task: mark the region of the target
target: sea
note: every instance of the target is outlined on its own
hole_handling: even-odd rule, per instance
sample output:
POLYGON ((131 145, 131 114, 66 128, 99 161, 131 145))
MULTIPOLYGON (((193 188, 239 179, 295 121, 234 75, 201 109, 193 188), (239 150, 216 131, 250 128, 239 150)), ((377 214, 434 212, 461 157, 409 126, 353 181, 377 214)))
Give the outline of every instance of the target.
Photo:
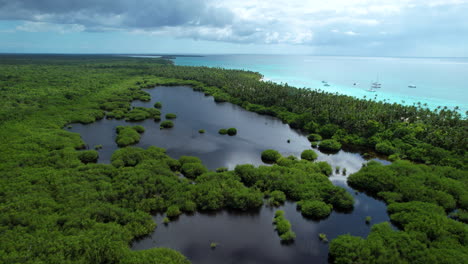
POLYGON ((173 61, 177 65, 219 67, 230 69, 240 69, 258 72, 264 76, 264 80, 279 83, 286 83, 291 86, 347 95, 355 97, 408 105, 418 105, 432 109, 445 106, 450 109, 458 108, 463 117, 468 109, 468 58, 435 58, 369 57, 331 56, 281 55, 204 55, 191 57, 187 56, 176 57, 173 61), (381 82, 381 88, 375 88, 373 92, 369 91, 373 82, 381 82))

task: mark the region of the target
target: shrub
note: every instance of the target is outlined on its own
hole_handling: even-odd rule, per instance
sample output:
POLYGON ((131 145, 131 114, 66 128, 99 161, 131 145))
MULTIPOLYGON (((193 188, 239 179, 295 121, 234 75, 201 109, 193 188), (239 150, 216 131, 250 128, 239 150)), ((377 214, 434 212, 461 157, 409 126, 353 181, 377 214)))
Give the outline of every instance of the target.
POLYGON ((313 142, 311 142, 311 147, 313 148, 317 148, 317 147, 319 143, 320 142, 315 141, 313 142))
POLYGON ((197 131, 201 134, 204 134, 206 131, 203 129, 201 129, 197 131))
POLYGON ((94 148, 96 150, 102 149, 103 147, 103 145, 99 144, 100 145, 95 145, 94 148))
POLYGON ((286 196, 282 191, 276 190, 270 193, 270 197, 269 202, 271 205, 278 206, 282 204, 286 201, 286 196))
POLYGON ((174 119, 178 116, 177 115, 173 113, 169 113, 165 115, 166 119, 174 119))
POLYGON ((237 129, 235 128, 231 128, 227 129, 227 134, 231 136, 233 136, 237 134, 237 129))
POLYGON ((317 141, 323 140, 322 139, 322 137, 318 134, 311 133, 313 134, 309 134, 308 137, 307 137, 310 142, 317 141))
POLYGON ((314 161, 318 156, 316 152, 312 150, 304 150, 301 154, 301 159, 307 160, 310 161, 314 161))
POLYGON ((319 161, 321 162, 316 162, 316 163, 319 167, 321 172, 324 174, 328 176, 332 174, 332 169, 331 165, 324 161, 319 161))
POLYGON ((281 235, 280 236, 281 241, 286 242, 288 242, 292 241, 296 238, 296 234, 291 230, 288 230, 288 231, 281 235))
POLYGON ((80 151, 78 155, 78 158, 84 163, 88 163, 97 162, 98 158, 99 155, 97 151, 93 150, 89 150, 87 151, 80 151))
POLYGON ((172 128, 174 125, 172 121, 166 120, 162 122, 161 121, 160 127, 161 129, 166 128, 172 128))
POLYGON ((160 102, 156 102, 154 105, 155 108, 161 109, 162 107, 162 103, 160 102))
POLYGON ((380 153, 387 155, 391 155, 395 153, 396 152, 396 148, 389 142, 387 141, 383 141, 385 142, 377 143, 375 146, 375 150, 380 153))
POLYGON ((325 218, 330 215, 330 214, 332 210, 332 206, 325 203, 321 201, 313 200, 314 201, 307 200, 309 201, 303 201, 301 204, 301 212, 304 216, 311 217, 317 219, 321 219, 325 218))
POLYGON ((187 163, 202 163, 201 159, 197 157, 191 156, 181 156, 179 159, 180 164, 183 165, 187 163))
POLYGON ((117 133, 116 142, 120 148, 121 147, 122 147, 137 143, 138 143, 141 137, 139 133, 141 133, 145 131, 144 127, 140 126, 117 126, 116 129, 117 133))
POLYGON ((221 129, 217 132, 222 135, 226 135, 227 133, 227 129, 221 129))
POLYGON ((277 162, 280 157, 281 159, 281 154, 277 151, 272 149, 268 149, 264 151, 263 151, 261 155, 262 160, 267 163, 273 163, 277 162))
POLYGON ((332 139, 328 139, 320 142, 319 147, 320 149, 332 151, 337 151, 341 149, 342 145, 337 141, 332 139))
POLYGON ((200 163, 186 163, 182 165, 181 170, 182 174, 186 177, 192 179, 194 179, 202 174, 207 172, 208 171, 204 165, 200 163))
POLYGON ((133 126, 132 128, 139 133, 141 133, 145 132, 145 128, 144 127, 140 125, 135 125, 137 126, 133 126))
POLYGON ((174 218, 178 216, 182 213, 179 208, 179 207, 175 205, 172 205, 168 207, 166 211, 166 216, 169 218, 174 218))
POLYGON ((224 167, 219 167, 221 168, 217 168, 216 171, 217 172, 219 173, 228 171, 228 168, 224 167))

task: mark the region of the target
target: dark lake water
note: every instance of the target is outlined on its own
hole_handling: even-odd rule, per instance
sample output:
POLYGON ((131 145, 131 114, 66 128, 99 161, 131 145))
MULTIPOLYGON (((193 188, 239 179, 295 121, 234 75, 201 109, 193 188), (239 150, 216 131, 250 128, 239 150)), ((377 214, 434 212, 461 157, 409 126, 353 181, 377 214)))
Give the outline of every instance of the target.
MULTIPOLYGON (((133 244, 133 249, 137 250, 158 247, 167 247, 178 250, 196 264, 227 263, 327 263, 328 245, 318 239, 318 233, 325 233, 330 240, 342 234, 365 236, 369 233, 372 224, 389 221, 385 204, 362 193, 357 193, 346 185, 346 176, 333 174, 329 179, 336 185, 346 188, 355 197, 355 209, 350 213, 339 213, 334 211, 327 220, 315 221, 303 218, 294 203, 287 203, 279 208, 286 211, 286 217, 290 222, 297 237, 294 243, 289 245, 282 245, 271 223, 276 208, 264 206, 256 212, 239 212, 223 211, 211 214, 197 213, 190 215, 183 215, 166 226, 162 224, 163 215, 153 216, 159 226, 153 234, 133 244), (365 223, 365 216, 372 216, 371 226, 365 223), (210 242, 216 242, 220 245, 215 249, 210 248, 210 242)), ((96 145, 104 145, 99 152, 99 163, 109 163, 111 155, 117 148, 115 126, 135 124, 144 126, 146 130, 137 146, 142 147, 156 146, 165 148, 169 156, 177 158, 183 155, 198 156, 209 169, 224 167, 232 169, 238 164, 246 164, 263 165, 260 155, 264 149, 277 149, 283 156, 291 155, 300 156, 301 151, 312 148, 305 135, 293 129, 275 118, 246 111, 240 107, 229 103, 215 103, 212 97, 208 97, 199 92, 195 92, 189 87, 178 86, 147 89, 152 98, 150 102, 134 101, 133 106, 153 107, 154 102, 160 101, 163 105, 162 113, 177 113, 173 128, 160 130, 159 123, 152 120, 131 123, 120 120, 108 120, 104 119, 88 125, 72 124, 70 131, 79 133, 90 148, 96 145), (218 129, 234 127, 238 130, 237 136, 218 135, 218 129), (198 134, 199 129, 207 130, 205 134, 198 134)), ((319 155, 318 161, 328 161, 334 167, 347 168, 348 175, 359 170, 366 161, 360 154, 348 152, 342 150, 335 154, 325 154, 315 150, 319 155)))

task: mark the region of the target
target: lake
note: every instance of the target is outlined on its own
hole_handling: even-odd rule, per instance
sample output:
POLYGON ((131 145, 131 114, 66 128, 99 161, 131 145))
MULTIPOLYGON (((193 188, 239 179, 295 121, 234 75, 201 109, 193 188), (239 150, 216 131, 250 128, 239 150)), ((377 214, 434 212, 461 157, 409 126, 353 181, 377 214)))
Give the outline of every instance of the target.
MULTIPOLYGON (((355 209, 349 213, 333 212, 326 220, 315 221, 304 218, 296 209, 295 203, 289 202, 278 208, 263 206, 257 211, 249 212, 229 211, 225 210, 214 213, 196 213, 192 215, 183 215, 166 226, 162 224, 163 215, 153 216, 158 225, 153 234, 135 242, 132 247, 136 250, 158 247, 168 247, 179 251, 190 259, 194 264, 229 263, 327 263, 328 245, 318 239, 318 233, 325 233, 330 240, 342 234, 365 236, 370 232, 370 226, 365 223, 365 216, 372 216, 372 224, 389 220, 385 204, 362 193, 357 193, 346 185, 346 177, 340 173, 332 175, 330 179, 334 184, 345 188, 355 197, 355 209), (273 214, 276 209, 283 209, 297 237, 293 244, 286 245, 282 244, 272 225, 273 214), (215 249, 210 248, 210 242, 216 242, 220 245, 215 249)), ((215 103, 213 97, 194 91, 189 87, 178 86, 174 87, 159 87, 145 90, 151 94, 151 102, 134 101, 133 106, 153 107, 154 102, 162 102, 162 117, 167 113, 177 113, 173 129, 159 129, 159 123, 151 119, 140 122, 127 122, 123 120, 100 120, 91 124, 72 124, 70 131, 79 133, 90 149, 99 144, 104 146, 99 152, 99 163, 109 163, 112 154, 117 148, 115 127, 119 125, 142 125, 146 129, 139 143, 133 146, 146 148, 150 146, 164 147, 170 157, 177 158, 183 155, 198 156, 209 169, 224 167, 232 169, 238 164, 266 165, 261 161, 261 152, 266 149, 277 149, 283 156, 294 155, 299 158, 301 151, 312 148, 305 134, 293 129, 276 118, 247 111, 236 105, 229 103, 215 103), (237 136, 219 135, 218 129, 234 127, 238 130, 237 136), (198 133, 199 129, 207 130, 205 134, 198 133)), ((359 170, 366 161, 360 154, 341 150, 335 154, 326 154, 315 149, 319 156, 317 160, 329 162, 334 167, 346 168, 348 175, 359 170)))

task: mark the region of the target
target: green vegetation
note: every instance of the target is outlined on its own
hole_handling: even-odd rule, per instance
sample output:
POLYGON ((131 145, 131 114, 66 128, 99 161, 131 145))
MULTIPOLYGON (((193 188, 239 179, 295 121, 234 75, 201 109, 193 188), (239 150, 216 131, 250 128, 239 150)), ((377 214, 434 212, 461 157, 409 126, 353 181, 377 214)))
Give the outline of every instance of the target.
POLYGON ((286 201, 286 195, 281 191, 277 190, 272 192, 269 194, 270 199, 269 197, 268 203, 273 206, 278 206, 282 204, 286 201))
POLYGON ((172 113, 167 113, 165 116, 166 119, 174 119, 178 116, 176 114, 172 113))
POLYGON ((211 242, 210 244, 210 248, 215 249, 218 245, 219 244, 215 242, 211 242))
POLYGON ((125 120, 128 121, 141 121, 150 118, 157 118, 161 113, 158 109, 150 108, 138 107, 134 107, 134 108, 125 114, 125 120))
POLYGON ((228 171, 228 168, 224 167, 219 167, 221 168, 217 168, 216 171, 216 172, 221 173, 219 172, 224 172, 228 171))
POLYGON ((327 243, 328 241, 327 235, 323 233, 319 233, 319 239, 324 242, 327 243))
POLYGON ((203 129, 201 129, 197 131, 201 134, 204 134, 206 131, 203 129))
POLYGON ((233 136, 237 134, 237 129, 235 128, 231 128, 225 129, 223 128, 218 131, 219 134, 224 135, 228 134, 229 136, 233 136))
POLYGON ((372 222, 372 217, 370 216, 366 216, 365 221, 366 224, 370 224, 371 220, 372 222))
POLYGON ((312 150, 304 150, 301 154, 301 159, 308 160, 308 161, 312 161, 316 160, 318 156, 316 152, 312 150))
POLYGON ((342 145, 338 141, 331 139, 327 139, 325 140, 324 140, 319 143, 319 147, 321 150, 330 151, 338 151, 341 149, 342 145))
POLYGON ((269 163, 274 163, 278 161, 281 157, 281 155, 278 151, 270 149, 266 150, 261 153, 261 157, 264 162, 269 163))
POLYGON ((468 208, 468 172, 449 167, 431 166, 413 164, 407 161, 397 161, 391 165, 385 166, 377 162, 370 162, 358 172, 348 177, 348 183, 354 188, 364 191, 373 196, 383 199, 388 204, 388 212, 392 221, 402 231, 394 231, 387 222, 373 225, 370 235, 365 239, 347 235, 341 236, 331 242, 330 253, 335 262, 340 263, 358 262, 363 263, 380 263, 384 262, 401 263, 461 263, 468 258, 467 243, 468 232, 466 224, 447 217, 454 210, 461 212, 468 208))
POLYGON ((274 215, 273 223, 278 234, 279 235, 282 242, 289 242, 293 241, 296 237, 295 233, 291 230, 291 225, 289 221, 284 217, 284 211, 280 210, 279 210, 275 212, 275 217, 274 215))
POLYGON ((164 120, 166 121, 161 122, 160 127, 161 129, 166 128, 171 128, 175 125, 174 124, 173 122, 169 120, 164 120))
POLYGON ((322 139, 322 135, 321 137, 319 134, 312 133, 307 136, 309 137, 307 137, 310 142, 319 141, 323 140, 322 139))
POLYGON ((86 151, 82 151, 78 154, 78 158, 84 163, 90 163, 97 162, 99 155, 97 151, 93 150, 90 150, 86 151))
POLYGON ((154 108, 161 109, 162 107, 162 103, 161 102, 157 102, 154 104, 154 108))
POLYGON ((304 216, 310 217, 316 219, 323 219, 329 216, 332 210, 333 206, 332 206, 321 201, 315 200, 308 200, 304 201, 298 202, 298 207, 300 208, 301 212, 304 216))
POLYGON ((237 129, 235 128, 229 128, 228 130, 227 128, 227 133, 229 136, 233 136, 237 134, 237 129))
POLYGON ((117 126, 116 129, 117 133, 116 142, 117 143, 119 147, 123 147, 134 144, 139 142, 141 137, 140 133, 142 133, 145 131, 144 127, 140 126, 117 126))
POLYGON ((99 150, 103 148, 103 145, 100 144, 95 146, 94 147, 95 150, 99 150))
POLYGON ((261 207, 265 194, 281 191, 289 199, 309 206, 309 201, 319 201, 327 205, 304 207, 322 212, 325 207, 348 211, 353 205, 353 197, 342 188, 333 185, 327 178, 333 170, 326 162, 312 162, 275 156, 273 166, 238 165, 234 171, 200 173, 182 159, 178 161, 168 157, 163 149, 152 147, 146 149, 127 147, 115 151, 109 164, 93 164, 96 152, 84 154, 81 136, 63 129, 71 123, 91 123, 105 117, 135 121, 151 118, 160 120, 160 112, 157 108, 130 107, 133 100, 149 101, 149 94, 140 89, 160 85, 191 85, 194 89, 213 96, 217 102, 229 101, 251 111, 278 117, 291 126, 344 144, 362 147, 388 155, 396 162, 388 167, 372 163, 349 177, 349 184, 387 202, 391 221, 401 229, 396 231, 387 223, 374 224, 367 239, 345 235, 333 240, 330 245, 331 262, 340 263, 461 263, 468 258, 466 222, 467 216, 467 121, 456 112, 443 108, 431 111, 419 105, 407 106, 359 99, 313 90, 293 88, 287 85, 259 81, 260 75, 252 72, 201 67, 181 67, 164 60, 105 56, 21 55, 0 55, 0 162, 1 222, 0 263, 159 263, 172 264, 189 263, 182 255, 170 249, 155 248, 150 250, 132 251, 128 246, 134 239, 151 233, 156 226, 150 214, 166 212, 176 206, 181 213, 199 210, 216 210, 224 208, 244 210, 261 207), (193 179, 180 178, 178 173, 185 164, 187 173, 193 173, 193 179), (408 159, 429 165, 416 165, 399 159, 408 159))
POLYGON ((168 207, 166 211, 166 215, 169 219, 178 217, 182 213, 177 205, 172 205, 168 207))

